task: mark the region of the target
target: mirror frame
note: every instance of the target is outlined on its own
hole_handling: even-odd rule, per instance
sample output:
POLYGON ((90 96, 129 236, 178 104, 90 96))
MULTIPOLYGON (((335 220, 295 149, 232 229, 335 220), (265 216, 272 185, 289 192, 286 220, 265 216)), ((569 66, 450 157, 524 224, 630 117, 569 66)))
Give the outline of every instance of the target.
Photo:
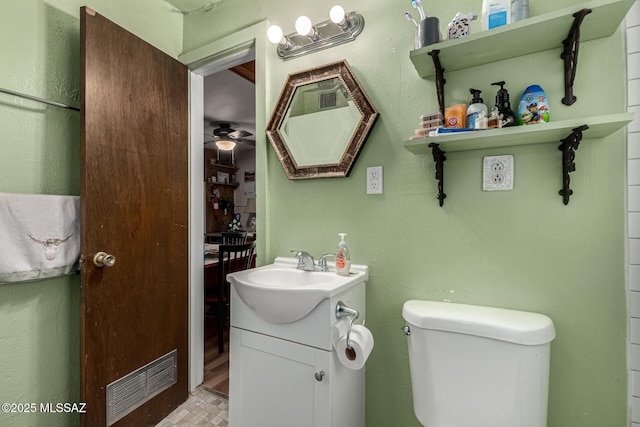
POLYGON ((271 118, 266 129, 267 136, 287 175, 290 180, 338 177, 347 177, 351 170, 379 115, 376 109, 358 82, 346 60, 342 60, 291 74, 287 78, 271 118), (361 114, 361 118, 351 138, 346 147, 339 163, 335 164, 316 165, 299 167, 288 148, 280 129, 298 87, 334 78, 340 79, 361 114))

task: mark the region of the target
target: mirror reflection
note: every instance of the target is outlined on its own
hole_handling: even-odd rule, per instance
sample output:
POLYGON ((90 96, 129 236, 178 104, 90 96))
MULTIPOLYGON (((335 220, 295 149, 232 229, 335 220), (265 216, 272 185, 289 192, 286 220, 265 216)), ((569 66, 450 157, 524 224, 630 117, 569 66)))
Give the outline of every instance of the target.
POLYGON ((339 163, 361 117, 360 113, 354 103, 346 89, 337 77, 321 82, 309 84, 297 87, 286 115, 279 129, 296 163, 300 167, 339 163))
POLYGON ((362 89, 345 60, 289 75, 267 128, 267 135, 290 180, 329 177, 347 177, 379 114, 362 89))

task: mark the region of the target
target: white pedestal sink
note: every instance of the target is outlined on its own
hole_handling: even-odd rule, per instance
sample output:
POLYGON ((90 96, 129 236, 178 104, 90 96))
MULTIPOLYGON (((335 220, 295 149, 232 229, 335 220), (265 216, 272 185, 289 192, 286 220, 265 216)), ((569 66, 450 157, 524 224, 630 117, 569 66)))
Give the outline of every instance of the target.
POLYGON ((321 301, 342 293, 346 290, 368 279, 368 268, 364 266, 352 266, 350 276, 338 276, 335 271, 322 272, 316 271, 311 272, 296 269, 297 260, 292 258, 276 258, 274 264, 255 269, 246 270, 228 275, 228 279, 242 300, 258 314, 264 320, 275 323, 289 323, 299 320, 311 312, 321 301))
POLYGON ((347 306, 359 312, 358 324, 365 321, 365 284, 368 279, 368 266, 352 265, 350 276, 338 276, 335 271, 323 272, 307 272, 296 269, 297 258, 276 258, 274 264, 228 275, 231 288, 230 383, 229 416, 230 425, 246 427, 270 426, 291 427, 307 426, 358 427, 364 426, 364 370, 350 370, 341 364, 332 345, 332 328, 344 335, 349 322, 348 318, 336 319, 336 306, 340 300, 347 306))

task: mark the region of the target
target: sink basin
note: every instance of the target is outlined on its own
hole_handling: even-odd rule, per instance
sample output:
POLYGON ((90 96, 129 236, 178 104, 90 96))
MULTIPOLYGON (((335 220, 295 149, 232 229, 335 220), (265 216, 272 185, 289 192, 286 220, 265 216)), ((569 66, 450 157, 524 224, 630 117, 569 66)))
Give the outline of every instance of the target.
POLYGON ((296 269, 297 263, 297 258, 284 258, 278 257, 273 264, 262 267, 229 274, 227 278, 242 300, 264 320, 275 323, 291 323, 304 317, 308 314, 324 299, 331 298, 368 279, 368 270, 367 266, 352 265, 350 276, 338 276, 335 271, 323 272, 309 272, 296 269))
POLYGON ((330 272, 309 272, 287 267, 285 268, 274 268, 256 269, 247 275, 247 280, 252 283, 258 285, 277 287, 283 288, 290 287, 307 287, 311 285, 316 285, 328 282, 334 279, 330 272))

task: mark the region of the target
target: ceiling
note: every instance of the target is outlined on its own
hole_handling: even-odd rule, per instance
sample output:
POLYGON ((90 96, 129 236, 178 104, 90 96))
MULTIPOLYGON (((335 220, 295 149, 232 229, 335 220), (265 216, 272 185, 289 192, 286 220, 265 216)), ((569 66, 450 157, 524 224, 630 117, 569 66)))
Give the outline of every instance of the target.
MULTIPOLYGON (((255 141, 256 128, 255 130, 255 86, 254 67, 252 63, 248 63, 232 68, 236 71, 227 70, 207 76, 204 80, 204 142, 213 140, 213 130, 218 127, 220 123, 229 123, 234 130, 244 130, 250 132, 251 136, 244 138, 255 141)), ((230 0, 161 0, 175 8, 181 13, 186 14, 210 10, 217 3, 230 0)), ((239 152, 253 150, 253 145, 238 143, 235 150, 239 152)))
MULTIPOLYGON (((255 107, 255 84, 233 71, 227 70, 205 77, 204 82, 204 126, 205 134, 204 141, 211 141, 214 128, 218 127, 220 123, 229 123, 234 130, 244 130, 253 134, 245 138, 255 141, 256 128, 255 121, 256 112, 255 107)), ((240 151, 254 150, 254 146, 238 143, 236 149, 240 151)))
POLYGON ((164 2, 172 6, 182 13, 186 14, 196 12, 202 10, 209 10, 215 4, 225 0, 164 0, 164 2))

